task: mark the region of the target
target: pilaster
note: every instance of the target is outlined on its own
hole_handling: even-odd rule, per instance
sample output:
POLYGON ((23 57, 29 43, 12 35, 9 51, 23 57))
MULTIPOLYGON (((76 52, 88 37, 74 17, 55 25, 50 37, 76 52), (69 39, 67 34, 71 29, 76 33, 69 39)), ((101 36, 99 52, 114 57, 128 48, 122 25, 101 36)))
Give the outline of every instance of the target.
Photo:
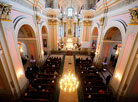
POLYGON ((7 4, 4 4, 0 3, 0 8, 1 12, 0 10, 1 15, 0 20, 0 40, 3 52, 4 59, 2 61, 4 62, 2 63, 8 66, 4 67, 8 70, 8 73, 6 77, 10 77, 12 79, 9 79, 10 83, 9 87, 10 85, 13 89, 12 91, 13 93, 13 97, 14 95, 16 99, 17 98, 21 96, 21 92, 24 88, 27 83, 27 78, 26 80, 24 69, 22 65, 22 61, 21 60, 19 51, 16 40, 15 39, 15 34, 13 24, 10 19, 10 12, 11 6, 7 4))
POLYGON ((58 25, 57 20, 50 19, 49 21, 48 19, 48 23, 50 30, 49 28, 50 34, 50 47, 51 51, 57 51, 57 37, 58 29, 58 25))

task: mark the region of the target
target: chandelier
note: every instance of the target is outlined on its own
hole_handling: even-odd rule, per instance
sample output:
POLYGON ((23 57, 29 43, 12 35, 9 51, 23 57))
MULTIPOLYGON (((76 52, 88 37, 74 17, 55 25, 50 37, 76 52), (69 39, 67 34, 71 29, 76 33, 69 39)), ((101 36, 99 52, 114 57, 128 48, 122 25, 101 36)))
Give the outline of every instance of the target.
POLYGON ((71 74, 69 71, 67 75, 65 74, 63 78, 62 77, 59 83, 60 83, 60 89, 66 92, 73 92, 78 88, 79 82, 75 76, 73 75, 75 74, 71 74))

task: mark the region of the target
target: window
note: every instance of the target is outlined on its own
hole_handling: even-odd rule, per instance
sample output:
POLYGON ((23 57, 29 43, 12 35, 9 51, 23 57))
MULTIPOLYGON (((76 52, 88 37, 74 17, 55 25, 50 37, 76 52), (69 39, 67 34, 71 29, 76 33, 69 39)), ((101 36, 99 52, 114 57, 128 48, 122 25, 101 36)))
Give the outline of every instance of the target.
POLYGON ((68 12, 68 17, 72 17, 73 16, 73 12, 74 10, 71 6, 69 9, 68 7, 67 14, 68 12))

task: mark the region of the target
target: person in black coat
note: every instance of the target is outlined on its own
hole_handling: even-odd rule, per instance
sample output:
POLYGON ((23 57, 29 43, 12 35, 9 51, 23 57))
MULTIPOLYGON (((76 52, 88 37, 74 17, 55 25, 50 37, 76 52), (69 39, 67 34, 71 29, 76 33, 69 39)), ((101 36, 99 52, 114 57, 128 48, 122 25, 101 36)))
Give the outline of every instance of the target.
POLYGON ((111 78, 111 75, 108 75, 106 78, 106 85, 108 85, 111 78))

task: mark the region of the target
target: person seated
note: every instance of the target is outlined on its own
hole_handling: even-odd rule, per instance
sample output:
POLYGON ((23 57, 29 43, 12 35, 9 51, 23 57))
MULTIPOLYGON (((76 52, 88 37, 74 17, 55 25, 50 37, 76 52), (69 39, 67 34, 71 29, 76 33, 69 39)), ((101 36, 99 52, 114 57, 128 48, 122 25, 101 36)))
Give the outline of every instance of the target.
POLYGON ((87 56, 86 61, 88 61, 88 57, 87 56))
POLYGON ((36 62, 36 61, 33 56, 32 54, 31 57, 30 62, 36 62))
POLYGON ((111 75, 108 75, 106 78, 106 85, 108 85, 111 78, 111 75))
POLYGON ((92 91, 92 88, 90 88, 90 91, 92 91))
POLYGON ((52 84, 53 83, 56 81, 52 80, 52 84))
POLYGON ((28 55, 25 55, 24 57, 28 62, 29 58, 28 55))
POLYGON ((24 66, 27 62, 27 61, 22 55, 21 59, 24 66))
POLYGON ((36 75, 39 71, 39 68, 36 64, 33 66, 33 70, 36 75))
POLYGON ((55 65, 52 65, 52 67, 55 67, 55 65))
POLYGON ((54 70, 54 75, 58 75, 59 74, 55 71, 54 70))
POLYGON ((90 95, 88 95, 88 98, 92 98, 92 96, 90 95))
POLYGON ((37 89, 40 91, 41 89, 42 91, 42 86, 40 84, 37 89))
POLYGON ((26 92, 25 91, 24 96, 27 96, 29 94, 26 92))
POLYGON ((36 62, 36 61, 32 55, 31 54, 30 65, 33 66, 34 66, 36 62))
POLYGON ((103 64, 102 62, 103 68, 103 70, 106 71, 107 65, 107 57, 105 57, 103 64))
POLYGON ((53 78, 56 79, 56 75, 55 74, 53 78))
POLYGON ((87 87, 85 90, 88 91, 87 87))
POLYGON ((100 94, 104 94, 105 93, 104 90, 100 89, 101 90, 98 90, 99 95, 100 94))

